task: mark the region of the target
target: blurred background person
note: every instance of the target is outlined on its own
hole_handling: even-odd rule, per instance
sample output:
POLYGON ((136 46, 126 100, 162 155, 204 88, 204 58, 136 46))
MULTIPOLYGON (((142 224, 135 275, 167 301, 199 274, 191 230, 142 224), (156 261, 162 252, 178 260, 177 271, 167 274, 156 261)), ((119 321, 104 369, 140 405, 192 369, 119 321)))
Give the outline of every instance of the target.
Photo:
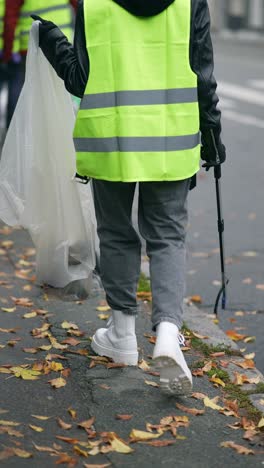
POLYGON ((73 30, 73 13, 76 9, 78 0, 0 0, 4 12, 3 43, 2 63, 7 65, 7 76, 8 96, 6 120, 6 128, 8 128, 18 100, 24 82, 25 74, 25 59, 27 52, 29 39, 29 35, 32 23, 31 14, 36 13, 42 15, 45 19, 57 22, 69 40, 72 40, 73 30))

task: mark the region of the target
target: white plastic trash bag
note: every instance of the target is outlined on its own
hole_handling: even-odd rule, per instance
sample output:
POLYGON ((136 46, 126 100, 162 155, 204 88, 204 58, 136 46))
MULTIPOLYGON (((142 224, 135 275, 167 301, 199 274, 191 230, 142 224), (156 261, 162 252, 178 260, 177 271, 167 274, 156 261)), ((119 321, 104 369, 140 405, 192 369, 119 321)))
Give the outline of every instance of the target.
POLYGON ((90 184, 83 186, 72 179, 75 172, 75 153, 72 136, 75 117, 71 98, 64 87, 63 81, 58 77, 38 46, 38 23, 33 23, 27 59, 25 84, 18 102, 17 107, 6 138, 0 165, 0 217, 8 226, 20 225, 29 231, 37 251, 37 282, 61 288, 74 281, 89 278, 95 266, 95 218, 90 184))

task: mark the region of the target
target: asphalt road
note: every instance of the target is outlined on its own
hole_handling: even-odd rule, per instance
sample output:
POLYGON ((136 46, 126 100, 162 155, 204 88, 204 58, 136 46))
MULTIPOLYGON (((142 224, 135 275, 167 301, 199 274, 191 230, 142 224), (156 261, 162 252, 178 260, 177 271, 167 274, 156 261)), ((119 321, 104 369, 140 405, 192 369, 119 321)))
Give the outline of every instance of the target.
MULTIPOLYGON (((264 373, 264 340, 263 336, 264 318, 264 221, 263 208, 264 190, 263 186, 264 164, 263 136, 264 126, 264 61, 263 44, 236 44, 215 39, 215 73, 219 83, 220 105, 223 116, 223 139, 227 149, 228 160, 223 168, 222 187, 222 194, 225 224, 225 239, 227 276, 230 280, 228 291, 228 307, 226 311, 219 309, 220 327, 235 330, 239 333, 256 337, 256 341, 251 344, 240 343, 242 349, 247 348, 248 352, 256 351, 256 362, 259 369, 264 373), (242 311, 240 315, 235 314, 242 311)), ((198 295, 202 296, 202 305, 210 314, 219 289, 220 271, 219 255, 216 250, 218 246, 218 237, 216 219, 216 204, 213 174, 200 171, 198 188, 191 193, 189 201, 190 215, 190 224, 188 238, 189 253, 188 258, 187 296, 198 295)))

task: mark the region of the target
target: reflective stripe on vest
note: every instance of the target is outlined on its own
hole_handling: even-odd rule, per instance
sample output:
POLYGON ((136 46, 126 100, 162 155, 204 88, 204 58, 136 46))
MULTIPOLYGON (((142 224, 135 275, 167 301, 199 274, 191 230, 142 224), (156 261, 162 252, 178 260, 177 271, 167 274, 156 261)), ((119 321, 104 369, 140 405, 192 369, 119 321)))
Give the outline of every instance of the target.
POLYGON ((148 18, 141 18, 134 16, 115 3, 107 0, 84 0, 84 7, 86 42, 90 61, 90 75, 77 117, 74 132, 74 139, 77 156, 77 170, 79 174, 99 179, 124 182, 180 180, 192 177, 199 169, 200 152, 199 113, 197 87, 197 77, 191 69, 189 58, 191 11, 191 0, 177 0, 159 15, 148 18))
POLYGON ((199 132, 198 134, 192 135, 169 137, 123 137, 103 138, 99 139, 93 138, 75 138, 75 148, 77 152, 85 152, 88 148, 90 152, 104 152, 108 153, 113 152, 159 152, 187 150, 195 147, 199 144, 200 138, 199 132))
POLYGON ((28 47, 29 34, 32 23, 31 14, 35 14, 41 16, 45 19, 55 23, 69 39, 71 39, 72 33, 72 18, 69 0, 25 0, 21 9, 19 21, 17 27, 16 34, 19 38, 18 50, 22 51, 26 51, 28 47))
POLYGON ((155 105, 197 102, 197 88, 184 88, 182 89, 154 90, 136 91, 123 91, 108 93, 85 95, 81 103, 81 110, 111 107, 130 106, 155 105))

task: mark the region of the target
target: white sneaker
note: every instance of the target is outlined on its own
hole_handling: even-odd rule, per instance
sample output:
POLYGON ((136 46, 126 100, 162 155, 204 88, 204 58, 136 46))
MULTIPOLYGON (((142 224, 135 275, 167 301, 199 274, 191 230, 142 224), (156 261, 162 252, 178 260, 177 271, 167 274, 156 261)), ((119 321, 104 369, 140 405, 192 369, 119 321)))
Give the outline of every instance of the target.
POLYGON ((153 354, 153 361, 157 368, 159 368, 160 374, 160 387, 162 392, 169 395, 189 395, 192 390, 192 375, 180 347, 180 344, 184 344, 184 337, 180 334, 177 326, 169 322, 161 322, 157 329, 157 339, 153 354))
POLYGON ((136 366, 138 363, 138 358, 137 341, 135 331, 135 316, 125 314, 121 311, 113 310, 111 320, 107 323, 108 328, 104 328, 98 329, 93 337, 91 345, 92 348, 98 355, 105 356, 112 358, 115 363, 120 363, 131 366, 136 366))

